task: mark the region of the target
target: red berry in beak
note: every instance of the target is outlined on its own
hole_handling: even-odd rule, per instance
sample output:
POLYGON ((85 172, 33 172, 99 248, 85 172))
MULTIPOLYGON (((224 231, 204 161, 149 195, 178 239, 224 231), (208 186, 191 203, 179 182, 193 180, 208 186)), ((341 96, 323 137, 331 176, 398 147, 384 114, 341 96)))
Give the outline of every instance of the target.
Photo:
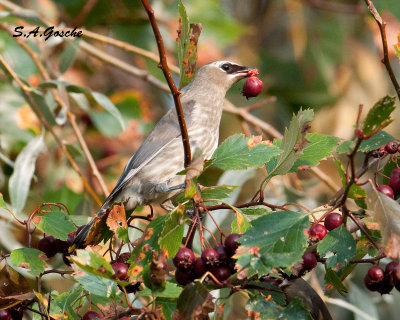
POLYGON ((258 78, 252 75, 245 81, 242 92, 243 95, 248 99, 248 98, 258 96, 261 92, 263 88, 263 84, 261 80, 258 78))

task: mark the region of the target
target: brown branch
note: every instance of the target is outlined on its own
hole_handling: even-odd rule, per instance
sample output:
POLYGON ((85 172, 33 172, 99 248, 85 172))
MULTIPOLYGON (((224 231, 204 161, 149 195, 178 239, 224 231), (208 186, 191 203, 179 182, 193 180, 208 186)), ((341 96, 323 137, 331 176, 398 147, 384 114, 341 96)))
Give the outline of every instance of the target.
POLYGON ((173 80, 168 67, 165 50, 162 37, 159 30, 154 14, 154 11, 149 4, 147 0, 141 0, 144 7, 147 13, 155 36, 157 43, 160 59, 159 66, 163 72, 164 76, 166 79, 170 90, 173 96, 182 137, 182 141, 184 150, 184 163, 186 168, 190 164, 191 160, 191 155, 189 138, 185 121, 182 107, 180 99, 180 92, 177 88, 173 80))
POLYGON ((400 87, 398 82, 394 74, 393 70, 391 66, 388 51, 388 49, 386 31, 386 22, 382 19, 374 5, 371 0, 364 0, 367 5, 370 12, 373 16, 378 25, 380 32, 382 41, 383 55, 382 63, 384 64, 386 68, 392 83, 394 87, 399 98, 400 100, 400 87))

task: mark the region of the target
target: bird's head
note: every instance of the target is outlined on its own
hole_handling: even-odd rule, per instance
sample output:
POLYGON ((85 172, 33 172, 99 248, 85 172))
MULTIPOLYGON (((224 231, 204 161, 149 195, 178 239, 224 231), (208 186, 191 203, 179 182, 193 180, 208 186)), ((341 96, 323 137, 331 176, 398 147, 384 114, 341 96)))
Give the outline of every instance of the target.
POLYGON ((226 91, 235 83, 240 80, 249 76, 248 72, 255 68, 250 68, 233 62, 227 61, 214 61, 203 66, 197 71, 194 80, 199 80, 203 83, 208 83, 217 87, 221 87, 226 91))

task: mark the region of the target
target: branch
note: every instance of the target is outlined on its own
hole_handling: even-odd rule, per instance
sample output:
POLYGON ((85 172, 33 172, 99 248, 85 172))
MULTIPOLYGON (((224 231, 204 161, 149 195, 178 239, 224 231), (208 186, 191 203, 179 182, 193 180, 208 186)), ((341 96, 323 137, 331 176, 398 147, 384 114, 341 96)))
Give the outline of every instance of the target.
POLYGON ((173 96, 174 101, 177 113, 178 120, 181 132, 184 151, 184 163, 186 168, 190 164, 191 160, 191 155, 189 139, 180 98, 179 99, 181 92, 177 88, 170 74, 166 58, 165 49, 163 44, 163 40, 161 35, 154 15, 154 11, 149 4, 147 0, 142 0, 142 3, 147 13, 155 36, 157 43, 160 59, 159 67, 161 68, 166 79, 170 90, 173 96))
POLYGON ((367 5, 370 12, 373 16, 379 27, 381 35, 383 51, 383 57, 382 62, 385 66, 390 77, 392 83, 394 87, 399 98, 400 100, 400 87, 398 82, 394 74, 393 70, 391 66, 388 51, 388 49, 386 31, 386 22, 382 20, 382 19, 374 5, 371 0, 364 0, 367 5))

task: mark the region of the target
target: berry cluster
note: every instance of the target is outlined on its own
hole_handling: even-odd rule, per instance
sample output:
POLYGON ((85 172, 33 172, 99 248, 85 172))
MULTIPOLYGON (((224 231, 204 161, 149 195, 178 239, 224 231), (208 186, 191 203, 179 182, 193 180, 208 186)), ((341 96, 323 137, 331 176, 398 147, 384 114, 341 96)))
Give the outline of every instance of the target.
POLYGON ((319 224, 317 223, 312 225, 309 230, 309 236, 314 239, 318 239, 321 240, 326 236, 327 232, 337 228, 342 224, 343 220, 342 214, 336 213, 335 212, 328 215, 327 215, 324 221, 324 225, 319 224))
POLYGON ((372 291, 376 291, 382 294, 387 294, 391 292, 394 287, 400 292, 400 273, 399 264, 397 261, 393 261, 388 264, 384 270, 378 266, 372 266, 368 271, 364 279, 364 283, 368 290, 372 291))
POLYGON ((381 158, 387 155, 387 154, 391 154, 392 155, 397 153, 400 152, 399 145, 400 144, 396 141, 391 141, 393 142, 390 142, 386 145, 380 147, 380 148, 373 151, 372 150, 372 155, 377 158, 381 158))
POLYGON ((258 70, 256 68, 249 71, 249 77, 245 82, 243 88, 242 93, 247 99, 251 97, 255 97, 259 95, 261 92, 263 88, 263 83, 260 79, 254 76, 258 74, 258 70))
POLYGON ((177 269, 175 273, 176 282, 184 287, 195 279, 200 278, 207 272, 211 272, 217 280, 221 282, 229 278, 233 274, 235 273, 235 261, 232 257, 235 253, 237 248, 239 247, 239 243, 236 240, 242 235, 233 233, 226 238, 223 245, 221 244, 213 248, 208 248, 204 250, 199 258, 195 258, 193 251, 187 248, 180 248, 179 250, 173 259, 174 264, 177 269))
POLYGON ((396 168, 392 171, 389 183, 389 185, 381 185, 377 187, 377 190, 384 194, 393 199, 399 196, 400 194, 400 168, 396 168))

